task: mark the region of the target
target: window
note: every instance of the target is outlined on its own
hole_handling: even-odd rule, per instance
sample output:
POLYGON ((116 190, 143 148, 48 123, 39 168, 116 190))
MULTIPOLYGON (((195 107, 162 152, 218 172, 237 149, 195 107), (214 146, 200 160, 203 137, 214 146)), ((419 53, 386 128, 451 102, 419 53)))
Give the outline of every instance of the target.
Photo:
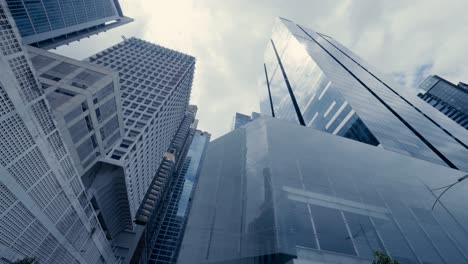
POLYGON ((103 78, 104 78, 105 75, 94 71, 88 70, 84 70, 84 71, 80 73, 75 77, 71 80, 70 84, 73 86, 80 88, 85 89, 91 86, 103 78))

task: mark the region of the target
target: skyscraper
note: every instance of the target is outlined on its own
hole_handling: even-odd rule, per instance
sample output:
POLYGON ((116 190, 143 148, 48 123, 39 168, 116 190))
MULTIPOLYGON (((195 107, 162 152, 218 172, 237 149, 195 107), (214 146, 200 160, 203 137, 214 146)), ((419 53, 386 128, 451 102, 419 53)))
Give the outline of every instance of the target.
POLYGON ((260 114, 255 112, 252 112, 251 116, 240 113, 238 113, 236 112, 235 116, 234 116, 231 128, 231 130, 234 130, 252 121, 260 116, 260 114))
POLYGON ((383 149, 269 117, 262 117, 209 143, 194 195, 178 261, 179 264, 206 263, 227 263, 231 264, 260 263, 288 264, 337 263, 369 264, 373 258, 373 250, 380 250, 402 263, 468 263, 468 219, 465 208, 468 197, 468 180, 463 180, 466 173, 443 166, 383 149), (455 183, 454 187, 444 194, 435 205, 436 197, 448 186, 455 183))
POLYGON ((75 41, 125 24, 134 21, 124 16, 118 0, 37 0, 33 1, 11 0, 1 0, 6 3, 16 23, 16 25, 22 38, 23 44, 49 49, 75 41))
POLYGON ((197 123, 195 117, 198 108, 194 105, 190 105, 169 148, 165 154, 162 162, 148 190, 135 218, 135 223, 144 229, 132 258, 132 263, 153 263, 156 259, 158 263, 175 263, 178 247, 181 241, 188 208, 188 200, 198 175, 198 167, 202 159, 202 155, 210 137, 208 133, 196 130, 197 123), (206 144, 201 145, 200 140, 206 144))
POLYGON ((466 84, 462 83, 455 85, 444 79, 436 75, 432 75, 425 80, 419 85, 423 92, 418 93, 418 96, 427 102, 453 120, 468 130, 468 87, 466 84))
POLYGON ((154 231, 152 244, 150 245, 152 249, 150 256, 147 263, 151 264, 162 263, 177 263, 178 254, 182 241, 186 223, 190 209, 192 192, 196 186, 200 170, 211 134, 197 130, 192 135, 193 138, 191 142, 190 147, 181 167, 174 176, 174 181, 159 216, 156 220, 156 227, 154 231))
POLYGON ((32 47, 23 48, 17 30, 24 34, 23 43, 50 48, 84 37, 129 21, 122 14, 117 1, 68 2, 32 1, 2 1, 0 7, 0 45, 2 50, 0 80, 0 93, 3 97, 0 112, 0 128, 3 136, 0 140, 0 169, 2 176, 0 180, 0 262, 12 261, 25 256, 34 257, 41 263, 129 263, 144 230, 133 222, 147 192, 163 197, 168 188, 150 189, 151 184, 159 180, 166 166, 166 161, 175 161, 175 169, 181 168, 180 162, 172 158, 187 152, 189 144, 182 143, 180 134, 189 131, 196 111, 196 106, 188 106, 195 65, 193 57, 133 38, 116 45, 84 61, 78 61, 32 47), (189 124, 182 122, 187 111, 192 114, 189 124), (14 27, 13 17, 17 20, 18 30, 14 27), (59 23, 65 19, 65 27, 59 23), (12 13, 8 13, 7 3, 12 13))
POLYGON ((6 12, 3 5, 0 6, 0 163, 0 262, 5 263, 26 257, 34 257, 41 263, 116 263, 115 258, 87 195, 65 143, 55 122, 45 94, 38 83, 26 50, 20 43, 18 34, 6 12))
POLYGON ((128 192, 131 217, 135 217, 137 211, 163 159, 164 154, 168 149, 183 119, 188 106, 195 65, 194 57, 134 38, 130 38, 89 58, 88 61, 94 64, 106 67, 119 72, 120 76, 122 110, 125 134, 121 142, 112 149, 107 156, 109 162, 124 168, 125 180, 128 192))
POLYGON ((261 113, 292 121, 303 125, 407 155, 458 169, 468 171, 468 135, 464 129, 438 111, 421 100, 410 91, 394 83, 345 47, 332 38, 296 24, 286 19, 278 19, 274 27, 272 38, 266 47, 264 66, 262 70, 263 83, 262 84, 261 113))

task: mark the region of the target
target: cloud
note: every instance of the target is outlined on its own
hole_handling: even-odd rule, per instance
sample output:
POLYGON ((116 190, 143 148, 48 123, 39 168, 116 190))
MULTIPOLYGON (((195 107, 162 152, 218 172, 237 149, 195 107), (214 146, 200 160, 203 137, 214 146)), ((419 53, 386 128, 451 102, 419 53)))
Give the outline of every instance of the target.
POLYGON ((135 22, 58 50, 58 52, 78 58, 84 58, 120 41, 121 35, 139 37, 155 43, 193 55, 198 59, 191 101, 199 106, 200 128, 211 132, 215 138, 227 132, 235 112, 248 113, 259 110, 257 80, 262 71, 264 49, 271 34, 271 28, 275 17, 281 16, 331 36, 355 52, 380 70, 389 74, 412 89, 417 81, 429 74, 438 74, 454 82, 468 81, 468 54, 465 49, 468 38, 468 18, 464 13, 468 8, 468 2, 463 0, 444 1, 430 0, 403 0, 385 1, 367 0, 357 1, 345 0, 339 1, 305 0, 284 1, 278 0, 183 0, 173 1, 151 0, 120 0, 125 15, 135 18, 135 22))

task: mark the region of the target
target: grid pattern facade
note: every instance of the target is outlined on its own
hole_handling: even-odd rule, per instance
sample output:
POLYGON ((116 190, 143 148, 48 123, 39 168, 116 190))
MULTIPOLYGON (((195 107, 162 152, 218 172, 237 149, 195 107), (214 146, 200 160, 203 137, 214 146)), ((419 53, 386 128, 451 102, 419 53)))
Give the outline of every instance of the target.
POLYGON ((418 93, 418 96, 447 116, 468 130, 468 88, 465 84, 461 83, 457 86, 438 76, 429 76, 419 87, 426 92, 418 93))
POLYGON ((93 212, 87 209, 90 205, 76 171, 70 162, 70 155, 64 147, 64 143, 52 118, 45 95, 37 82, 26 53, 18 41, 18 35, 12 27, 4 6, 0 4, 0 50, 5 51, 0 57, 0 98, 1 102, 0 115, 0 197, 0 255, 4 258, 12 261, 26 256, 35 258, 41 263, 114 263, 115 259, 93 212))
MULTIPOLYGON (((78 61, 55 54, 38 48, 28 47, 28 51, 34 68, 38 75, 41 86, 52 109, 61 134, 65 137, 74 162, 80 174, 92 167, 101 157, 105 156, 122 137, 123 133, 123 122, 120 107, 120 87, 118 74, 107 69, 85 62, 78 61)), ((52 123, 52 120, 43 120, 42 122, 52 123)))
POLYGON ((414 94, 389 80, 349 50, 330 37, 313 31, 285 19, 278 19, 273 30, 273 34, 265 52, 261 102, 261 113, 288 120, 310 127, 404 154, 462 170, 468 170, 468 136, 465 130, 436 110, 424 103, 414 94))
POLYGON ((70 39, 84 37, 88 32, 101 31, 109 27, 104 23, 122 19, 122 15, 119 4, 116 0, 36 0, 32 1, 14 0, 4 0, 9 9, 19 31, 24 43, 41 47, 45 46, 49 47, 57 43, 61 43, 65 40, 70 39))
POLYGON ((171 199, 171 191, 177 183, 177 177, 183 165, 191 144, 196 129, 195 116, 198 108, 194 105, 189 105, 188 109, 169 148, 166 153, 151 186, 148 190, 146 196, 139 209, 135 220, 136 224, 145 226, 145 234, 143 235, 144 243, 139 244, 139 251, 142 253, 138 253, 139 263, 148 263, 151 255, 153 245, 155 245, 162 222, 162 220, 166 214, 168 201, 171 199))
POLYGON ((125 168, 126 180, 132 217, 134 217, 158 169, 163 157, 174 137, 187 109, 190 96, 195 64, 195 58, 185 54, 175 51, 135 38, 131 38, 89 58, 90 62, 102 66, 107 67, 119 72, 120 76, 122 109, 125 134, 121 144, 116 146, 107 158, 122 162, 125 168))
POLYGON ((181 168, 175 177, 173 185, 167 197, 167 200, 158 219, 160 225, 154 235, 154 239, 152 247, 152 251, 148 263, 176 263, 178 253, 182 240, 185 226, 190 208, 190 200, 198 178, 199 172, 210 137, 210 134, 197 130, 195 133, 186 157, 181 168))

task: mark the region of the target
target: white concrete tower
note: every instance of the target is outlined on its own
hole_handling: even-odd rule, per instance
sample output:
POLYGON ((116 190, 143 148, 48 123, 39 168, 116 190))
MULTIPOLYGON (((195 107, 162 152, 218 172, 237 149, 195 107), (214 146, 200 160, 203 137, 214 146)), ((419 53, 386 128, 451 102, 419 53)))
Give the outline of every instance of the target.
POLYGON ((3 0, 0 3, 0 210, 0 264, 26 257, 33 257, 41 263, 115 263, 116 261, 102 229, 88 200, 78 174, 51 113, 51 110, 43 92, 39 85, 26 52, 20 43, 19 35, 3 0))

